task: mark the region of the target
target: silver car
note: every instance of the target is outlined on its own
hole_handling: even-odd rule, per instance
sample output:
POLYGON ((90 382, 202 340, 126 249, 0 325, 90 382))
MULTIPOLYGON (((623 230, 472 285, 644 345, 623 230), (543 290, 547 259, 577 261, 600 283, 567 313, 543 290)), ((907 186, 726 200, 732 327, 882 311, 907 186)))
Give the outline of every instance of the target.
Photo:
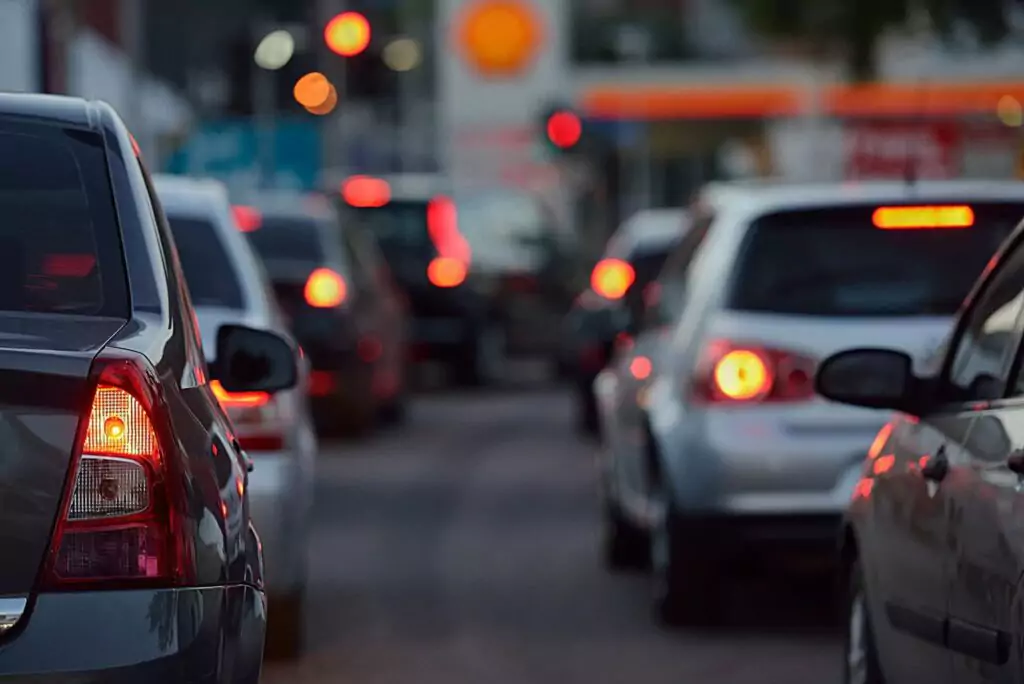
MULTIPOLYGON (((296 656, 302 648, 302 618, 306 579, 306 553, 313 493, 313 477, 318 444, 310 417, 306 392, 308 369, 301 363, 303 378, 297 388, 271 396, 262 393, 228 394, 213 378, 210 385, 234 424, 237 439, 254 464, 247 487, 251 513, 264 547, 269 600, 268 652, 285 657, 296 656)), ((226 188, 218 181, 159 176, 154 181, 173 233, 196 313, 208 361, 214 361, 217 329, 227 322, 289 334, 276 305, 269 282, 250 245, 236 226, 226 188)))
MULTIPOLYGON (((1018 183, 923 182, 918 184, 868 183, 861 185, 786 186, 766 182, 713 186, 697 201, 693 226, 658 278, 658 298, 648 324, 668 328, 668 336, 653 352, 649 388, 640 411, 618 414, 603 460, 607 556, 614 566, 649 559, 653 567, 655 612, 667 624, 703 622, 720 618, 719 601, 727 572, 749 561, 785 551, 834 552, 841 517, 861 476, 863 456, 887 416, 883 412, 828 402, 814 392, 813 378, 818 361, 843 348, 884 345, 907 351, 919 366, 946 340, 959 304, 1002 240, 1024 213, 1024 188, 1018 183)), ((613 402, 617 388, 605 380, 596 387, 604 403, 613 402)))

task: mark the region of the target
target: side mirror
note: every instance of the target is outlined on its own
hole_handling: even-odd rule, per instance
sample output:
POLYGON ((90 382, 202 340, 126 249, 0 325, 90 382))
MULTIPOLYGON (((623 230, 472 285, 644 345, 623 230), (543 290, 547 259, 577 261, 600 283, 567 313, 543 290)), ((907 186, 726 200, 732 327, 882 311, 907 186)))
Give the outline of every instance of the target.
POLYGON ((820 364, 815 379, 815 389, 822 396, 836 402, 871 408, 892 409, 913 414, 916 410, 916 389, 917 379, 913 373, 913 362, 909 355, 900 351, 877 348, 863 348, 843 351, 829 357, 820 364))
POLYGON ((236 325, 222 325, 217 334, 217 357, 214 367, 214 374, 227 392, 277 392, 295 387, 298 380, 297 351, 289 340, 275 333, 236 325))

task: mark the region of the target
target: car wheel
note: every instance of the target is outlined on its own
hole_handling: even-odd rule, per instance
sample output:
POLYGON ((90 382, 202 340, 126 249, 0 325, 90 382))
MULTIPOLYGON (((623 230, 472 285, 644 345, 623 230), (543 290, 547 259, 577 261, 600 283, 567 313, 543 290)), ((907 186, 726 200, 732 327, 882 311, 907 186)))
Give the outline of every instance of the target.
POLYGON ((300 587, 283 596, 270 596, 268 600, 268 620, 265 653, 268 658, 278 660, 294 660, 301 656, 304 644, 304 617, 305 587, 300 587))
POLYGON ((884 684, 885 680, 878 659, 871 624, 869 610, 859 562, 854 561, 851 565, 845 604, 845 621, 846 629, 843 684, 884 684))
POLYGON ((657 621, 665 627, 706 627, 716 625, 721 619, 721 580, 714 555, 714 545, 705 540, 694 526, 686 525, 679 514, 674 509, 664 487, 658 487, 659 491, 652 495, 654 518, 649 544, 652 575, 653 611, 657 621))
POLYGON ((650 544, 648 536, 645 532, 627 519, 617 504, 606 497, 603 505, 602 546, 604 566, 611 571, 646 570, 650 560, 650 544))

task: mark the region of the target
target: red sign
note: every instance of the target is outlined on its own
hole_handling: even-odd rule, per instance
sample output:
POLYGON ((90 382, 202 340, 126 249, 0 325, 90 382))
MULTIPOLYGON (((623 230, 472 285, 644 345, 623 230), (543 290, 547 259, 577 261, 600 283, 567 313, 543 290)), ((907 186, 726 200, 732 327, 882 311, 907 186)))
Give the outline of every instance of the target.
POLYGON ((919 123, 915 122, 860 122, 849 124, 846 130, 845 175, 849 180, 896 179, 905 177, 911 168, 916 178, 925 179, 956 178, 960 173, 961 139, 958 124, 949 122, 919 123))

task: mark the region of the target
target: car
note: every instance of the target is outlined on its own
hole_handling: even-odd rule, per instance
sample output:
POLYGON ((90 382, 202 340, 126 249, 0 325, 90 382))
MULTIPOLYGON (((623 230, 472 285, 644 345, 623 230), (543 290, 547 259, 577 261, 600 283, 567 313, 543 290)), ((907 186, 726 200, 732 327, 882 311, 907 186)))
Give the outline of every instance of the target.
POLYGON ((395 423, 403 417, 406 404, 406 311, 399 292, 372 241, 341 224, 337 211, 324 196, 269 192, 234 207, 240 226, 262 261, 292 331, 312 365, 310 392, 315 422, 320 433, 327 436, 368 434, 380 420, 395 423))
POLYGON ((257 684, 260 678, 267 615, 261 544, 248 512, 250 458, 233 437, 233 426, 210 387, 213 379, 231 392, 274 392, 292 389, 298 377, 293 344, 273 332, 227 323, 215 332, 216 360, 208 365, 171 232, 133 138, 110 105, 68 97, 0 94, 0 259, 0 432, 5 446, 0 457, 0 679, 14 683, 66 678, 100 683, 125 681, 257 684))
MULTIPOLYGON (((1019 226, 986 265, 983 273, 967 297, 937 363, 925 369, 915 367, 914 359, 885 336, 846 340, 845 349, 828 356, 818 368, 815 385, 821 396, 859 414, 872 415, 885 410, 889 418, 869 446, 860 451, 859 474, 840 532, 843 566, 846 681, 895 684, 933 679, 966 684, 997 681, 1020 681, 1024 676, 1024 625, 1019 608, 1024 602, 1020 580, 1024 550, 1020 533, 1024 499, 1024 378, 1021 374, 1024 315, 1024 226, 1019 226)), ((900 255, 910 269, 920 255, 905 251, 900 255)))
POLYGON ((600 414, 594 391, 595 380, 612 358, 617 344, 631 346, 633 341, 627 330, 630 319, 641 307, 645 290, 658 274, 668 255, 689 228, 691 220, 687 209, 662 208, 641 211, 630 217, 608 241, 604 254, 592 270, 591 285, 579 295, 563 324, 565 365, 570 368, 576 399, 577 428, 585 435, 600 435, 600 414))
POLYGON ((558 224, 537 198, 514 190, 486 189, 456 192, 443 177, 413 173, 382 177, 356 176, 344 179, 337 196, 345 224, 352 225, 376 241, 409 305, 411 357, 415 362, 439 364, 457 384, 465 386, 499 385, 508 379, 506 364, 514 356, 554 361, 556 354, 558 311, 570 301, 563 279, 572 250, 571 241, 553 228, 558 224))
POLYGON ((732 570, 753 564, 780 572, 829 567, 844 510, 860 477, 864 450, 887 416, 829 402, 814 392, 813 375, 820 360, 845 347, 885 343, 908 352, 921 367, 928 367, 948 336, 954 316, 971 285, 1024 212, 1024 188, 1015 182, 934 182, 795 185, 745 182, 708 187, 694 206, 694 226, 667 261, 657 281, 657 306, 652 323, 672 330, 654 357, 646 402, 633 423, 620 422, 621 437, 608 439, 603 465, 606 560, 646 553, 652 566, 654 614, 666 625, 709 624, 723 619, 722 597, 732 570))
MULTIPOLYGON (((303 376, 298 388, 276 393, 230 393, 214 378, 209 385, 234 424, 236 440, 256 464, 248 483, 249 508, 263 542, 269 610, 267 653, 289 659, 299 656, 303 643, 303 611, 306 583, 306 551, 309 538, 315 466, 318 447, 303 376)), ((156 175, 153 182, 172 232, 197 318, 208 364, 215 362, 217 329, 226 324, 241 325, 289 337, 288 329, 274 297, 273 290, 257 256, 236 223, 226 187, 218 181, 156 175)), ((296 359, 296 364, 305 371, 305 360, 296 359)))

